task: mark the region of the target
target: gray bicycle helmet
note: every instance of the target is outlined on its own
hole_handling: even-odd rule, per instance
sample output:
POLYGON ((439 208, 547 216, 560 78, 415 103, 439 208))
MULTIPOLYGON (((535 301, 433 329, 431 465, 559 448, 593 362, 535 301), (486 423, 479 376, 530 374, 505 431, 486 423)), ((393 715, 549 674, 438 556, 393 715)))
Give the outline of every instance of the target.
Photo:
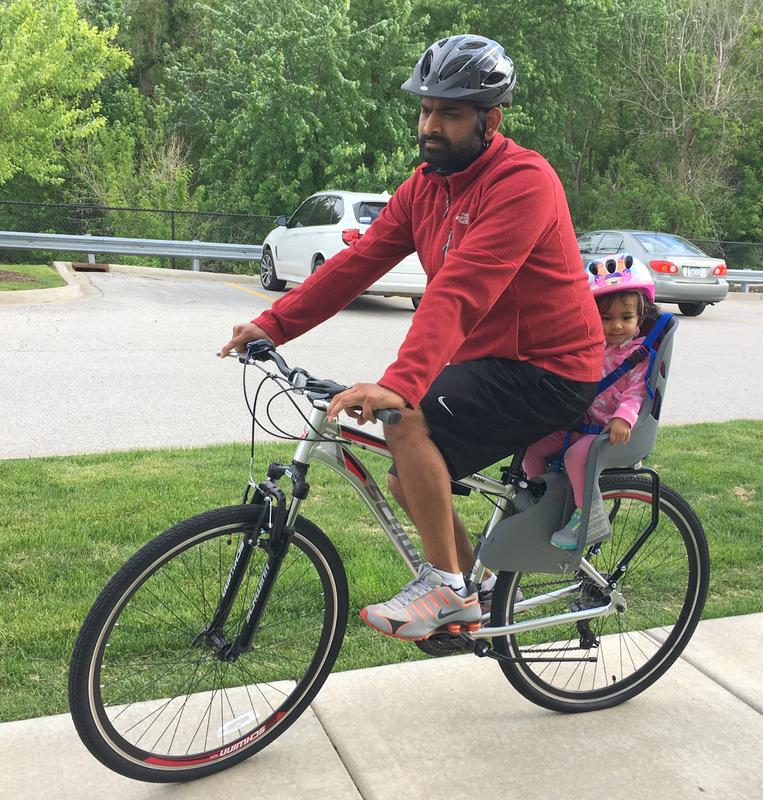
POLYGON ((428 48, 415 67, 412 76, 402 85, 402 89, 416 95, 465 101, 484 108, 510 104, 516 80, 513 62, 504 52, 504 48, 496 42, 481 36, 465 34, 441 39, 428 48))

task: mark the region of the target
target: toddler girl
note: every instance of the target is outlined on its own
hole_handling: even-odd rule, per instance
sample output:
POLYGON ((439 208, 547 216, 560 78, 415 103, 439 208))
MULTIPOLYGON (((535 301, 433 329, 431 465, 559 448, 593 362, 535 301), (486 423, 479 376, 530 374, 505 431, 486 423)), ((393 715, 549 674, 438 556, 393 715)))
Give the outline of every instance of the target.
MULTIPOLYGON (((642 344, 644 338, 639 336, 639 326, 646 320, 652 320, 659 316, 659 309, 654 304, 654 284, 646 267, 628 255, 620 254, 605 261, 588 263, 589 283, 596 299, 605 334, 603 377, 615 369, 642 344)), ((604 426, 603 432, 608 432, 610 444, 623 444, 629 441, 631 429, 637 418, 646 391, 645 376, 649 361, 645 359, 596 396, 583 421, 604 426)), ((564 465, 573 489, 576 508, 566 526, 552 535, 551 544, 567 551, 577 549, 584 492, 585 461, 595 435, 572 433, 569 446, 564 453, 564 465)), ((563 450, 566 431, 557 431, 529 446, 523 462, 523 467, 529 479, 547 471, 546 457, 563 450)))

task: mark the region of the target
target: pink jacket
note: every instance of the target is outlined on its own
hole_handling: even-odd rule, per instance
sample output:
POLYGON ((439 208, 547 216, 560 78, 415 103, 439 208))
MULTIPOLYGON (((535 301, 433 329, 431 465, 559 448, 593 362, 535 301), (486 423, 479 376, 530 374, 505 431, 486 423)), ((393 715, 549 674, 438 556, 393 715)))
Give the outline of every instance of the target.
MULTIPOLYGON (((585 417, 586 422, 605 425, 615 416, 624 419, 632 427, 636 420, 646 391, 644 379, 650 360, 646 359, 623 376, 595 398, 585 417)), ((604 363, 602 376, 605 376, 620 365, 625 359, 643 343, 644 337, 635 337, 620 345, 604 345, 604 363)))

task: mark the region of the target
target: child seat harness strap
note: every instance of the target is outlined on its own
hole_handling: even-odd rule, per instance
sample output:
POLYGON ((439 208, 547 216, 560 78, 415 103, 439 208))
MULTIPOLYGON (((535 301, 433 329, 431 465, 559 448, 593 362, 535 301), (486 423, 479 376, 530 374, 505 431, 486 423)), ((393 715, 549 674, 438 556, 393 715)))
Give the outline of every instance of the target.
MULTIPOLYGON (((597 396, 634 368, 648 357, 649 364, 644 376, 644 381, 650 400, 654 398, 654 392, 648 381, 657 353, 654 344, 672 319, 674 315, 668 312, 663 312, 657 319, 639 347, 635 350, 617 367, 602 378, 597 387, 597 396)), ((560 454, 553 461, 551 467, 553 471, 561 471, 564 455, 571 442, 572 433, 599 435, 603 430, 605 426, 592 423, 583 423, 573 430, 565 433, 560 454)))
POLYGON ((597 387, 597 395, 603 392, 625 374, 649 357, 649 366, 645 374, 644 380, 650 399, 654 398, 654 392, 647 382, 657 353, 653 346, 668 324, 673 317, 672 313, 664 312, 654 323, 651 329, 640 346, 635 350, 617 367, 601 379, 597 387))

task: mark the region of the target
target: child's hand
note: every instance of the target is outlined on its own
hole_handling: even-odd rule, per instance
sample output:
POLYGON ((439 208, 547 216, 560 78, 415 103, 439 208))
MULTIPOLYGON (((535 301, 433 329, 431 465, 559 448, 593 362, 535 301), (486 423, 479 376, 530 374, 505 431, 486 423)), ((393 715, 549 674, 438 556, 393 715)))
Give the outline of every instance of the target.
POLYGON ((631 427, 628 422, 621 418, 617 417, 613 417, 608 424, 604 427, 603 432, 609 432, 609 442, 612 444, 624 444, 629 441, 631 432, 631 427))

